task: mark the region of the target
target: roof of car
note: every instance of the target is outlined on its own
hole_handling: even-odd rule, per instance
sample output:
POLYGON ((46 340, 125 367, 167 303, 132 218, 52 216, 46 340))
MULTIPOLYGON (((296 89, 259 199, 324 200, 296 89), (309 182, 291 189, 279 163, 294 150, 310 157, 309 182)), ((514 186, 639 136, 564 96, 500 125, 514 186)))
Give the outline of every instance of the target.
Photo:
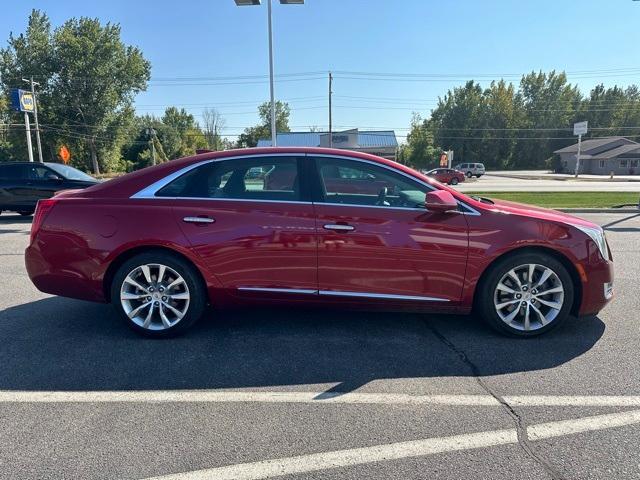
MULTIPOLYGON (((94 192, 107 196, 129 196, 152 183, 172 173, 192 164, 208 160, 212 161, 228 159, 238 157, 276 155, 282 154, 319 155, 338 156, 366 160, 395 168, 415 175, 416 171, 402 164, 380 157, 365 153, 342 149, 337 149, 313 147, 264 147, 260 148, 249 148, 201 153, 193 156, 177 159, 154 166, 147 167, 97 185, 85 191, 90 194, 94 192)), ((425 181, 429 181, 428 177, 424 177, 425 181)))

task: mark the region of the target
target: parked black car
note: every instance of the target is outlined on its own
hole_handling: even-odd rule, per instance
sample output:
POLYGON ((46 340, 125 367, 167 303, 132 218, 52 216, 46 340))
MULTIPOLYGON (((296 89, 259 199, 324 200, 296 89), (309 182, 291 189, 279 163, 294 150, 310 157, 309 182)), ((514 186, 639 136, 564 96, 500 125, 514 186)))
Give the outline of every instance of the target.
POLYGON ((68 189, 86 188, 99 182, 98 180, 72 167, 66 165, 54 163, 24 162, 0 162, 0 212, 5 210, 17 212, 24 216, 33 214, 38 199, 50 198, 58 191, 68 189))

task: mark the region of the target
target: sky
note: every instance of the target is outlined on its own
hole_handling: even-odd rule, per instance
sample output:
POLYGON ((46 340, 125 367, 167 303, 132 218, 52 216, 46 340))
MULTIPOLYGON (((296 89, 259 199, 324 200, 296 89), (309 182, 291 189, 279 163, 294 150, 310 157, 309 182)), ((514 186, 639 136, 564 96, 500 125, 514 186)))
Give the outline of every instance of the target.
MULTIPOLYGON (((484 86, 492 79, 504 78, 516 83, 524 72, 558 70, 567 72, 570 80, 586 92, 599 82, 608 86, 640 83, 640 1, 621 0, 305 0, 305 5, 283 5, 274 0, 273 9, 276 98, 288 102, 291 108, 291 130, 328 129, 328 71, 334 72, 333 129, 394 129, 400 141, 404 139, 414 110, 426 119, 439 97, 469 79, 480 80, 484 86)), ((136 97, 137 112, 160 115, 168 105, 183 106, 199 120, 204 108, 216 107, 226 120, 225 135, 232 139, 245 128, 258 123, 257 104, 269 100, 267 16, 266 0, 259 7, 237 7, 233 0, 25 0, 3 7, 0 17, 0 43, 4 45, 10 32, 23 33, 32 7, 46 12, 55 27, 71 17, 87 16, 121 25, 123 42, 139 47, 152 66, 152 77, 147 90, 136 97)))

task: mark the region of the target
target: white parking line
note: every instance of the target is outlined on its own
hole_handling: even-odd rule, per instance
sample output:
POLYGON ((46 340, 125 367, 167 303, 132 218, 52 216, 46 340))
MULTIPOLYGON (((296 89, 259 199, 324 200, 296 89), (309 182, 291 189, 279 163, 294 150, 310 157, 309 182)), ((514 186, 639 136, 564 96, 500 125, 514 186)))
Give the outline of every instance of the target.
MULTIPOLYGON (((182 390, 158 391, 5 391, 0 391, 0 402, 9 403, 88 403, 138 402, 161 403, 165 402, 188 403, 298 403, 320 404, 325 403, 338 404, 427 405, 468 406, 500 406, 499 402, 491 395, 418 395, 383 393, 344 393, 259 391, 255 392, 235 391, 186 391, 182 390)), ((529 407, 536 406, 628 407, 640 407, 640 396, 520 396, 505 396, 504 400, 513 406, 529 407)))
MULTIPOLYGON (((294 474, 302 474, 310 472, 391 460, 425 456, 446 452, 466 450, 518 443, 516 429, 505 429, 452 436, 342 450, 233 465, 182 473, 149 478, 145 480, 259 480, 294 474)), ((539 424, 527 427, 528 440, 537 440, 640 423, 640 410, 588 417, 577 419, 539 424)))

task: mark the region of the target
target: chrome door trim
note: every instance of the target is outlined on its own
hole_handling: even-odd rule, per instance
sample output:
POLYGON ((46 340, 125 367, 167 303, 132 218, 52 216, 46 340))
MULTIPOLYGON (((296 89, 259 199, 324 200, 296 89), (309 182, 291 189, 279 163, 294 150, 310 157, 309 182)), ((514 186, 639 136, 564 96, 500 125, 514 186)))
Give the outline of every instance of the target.
MULTIPOLYGON (((249 158, 272 157, 296 157, 298 158, 306 156, 304 152, 299 153, 277 153, 267 154, 263 153, 224 157, 204 160, 200 162, 194 163, 176 171, 149 185, 131 196, 129 198, 140 198, 147 199, 154 198, 163 199, 175 199, 181 197, 156 197, 155 193, 172 181, 191 170, 209 163, 243 159, 249 158)), ((188 199, 197 199, 199 198, 185 197, 188 199)))
POLYGON ((317 293, 322 296, 339 296, 344 297, 369 298, 395 300, 409 300, 418 301, 441 302, 449 302, 449 299, 435 297, 407 295, 389 294, 380 294, 364 292, 333 291, 321 290, 317 293))
POLYGON ((260 292, 273 293, 281 293, 304 294, 309 294, 316 295, 319 291, 311 289, 275 288, 249 287, 238 287, 238 291, 260 292))
MULTIPOLYGON (((427 187, 433 191, 438 189, 432 185, 402 171, 381 163, 369 160, 342 155, 306 153, 306 156, 311 157, 336 158, 365 163, 381 167, 406 177, 422 185, 427 187)), ((464 202, 456 198, 457 202, 468 211, 464 212, 460 212, 466 215, 471 215, 478 216, 482 214, 464 202)), ((342 204, 332 204, 321 202, 315 202, 315 203, 327 205, 338 205, 355 207, 359 207, 362 205, 342 204)), ((373 206, 379 208, 404 209, 414 210, 406 207, 399 207, 373 206)), ((417 210, 429 211, 425 209, 419 209, 417 210)))
POLYGON ((237 287, 238 291, 273 293, 285 293, 300 294, 315 295, 331 297, 373 298, 376 299, 417 301, 438 302, 450 302, 450 300, 445 298, 422 296, 390 294, 382 294, 366 292, 335 291, 331 290, 320 290, 306 289, 284 288, 252 287, 237 287))
POLYGON ((208 217, 187 216, 183 218, 183 221, 189 223, 193 223, 208 224, 215 223, 215 219, 208 217))
POLYGON ((327 230, 346 232, 355 230, 355 227, 351 226, 352 225, 332 224, 326 224, 322 227, 327 230))

